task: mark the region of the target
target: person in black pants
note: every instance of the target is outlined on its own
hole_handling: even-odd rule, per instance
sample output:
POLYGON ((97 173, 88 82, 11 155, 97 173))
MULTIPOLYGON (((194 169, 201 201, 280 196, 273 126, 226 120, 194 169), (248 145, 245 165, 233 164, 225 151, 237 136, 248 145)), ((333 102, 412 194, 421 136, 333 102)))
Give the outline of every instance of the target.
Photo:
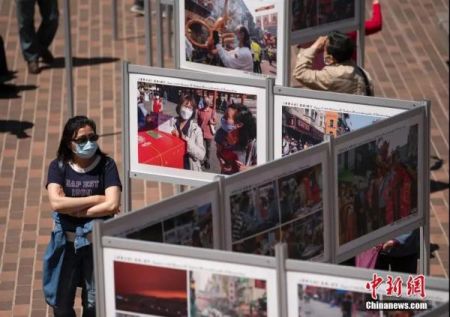
POLYGON ((37 74, 40 72, 39 65, 39 58, 42 58, 42 61, 47 64, 50 64, 55 60, 48 48, 54 39, 58 26, 58 19, 59 15, 58 11, 57 0, 16 0, 17 9, 17 17, 19 29, 20 43, 24 58, 28 64, 28 71, 32 74, 37 74), (40 13, 42 18, 42 21, 37 31, 35 30, 34 23, 35 4, 38 4, 40 13))
POLYGON ((12 79, 15 77, 15 72, 9 71, 8 69, 6 57, 4 42, 2 37, 0 34, 0 85, 4 84, 3 83, 12 79))

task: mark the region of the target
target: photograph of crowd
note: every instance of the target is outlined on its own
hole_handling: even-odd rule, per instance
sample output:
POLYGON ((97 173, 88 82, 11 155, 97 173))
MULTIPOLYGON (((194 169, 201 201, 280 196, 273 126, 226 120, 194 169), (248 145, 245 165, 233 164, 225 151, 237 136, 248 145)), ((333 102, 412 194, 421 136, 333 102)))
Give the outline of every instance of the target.
POLYGON ((183 86, 163 85, 143 82, 139 81, 137 97, 138 143, 138 163, 221 174, 233 174, 257 164, 257 153, 256 149, 257 135, 256 117, 257 99, 256 95, 237 94, 211 90, 188 88, 183 86))
POLYGON ((365 307, 366 300, 371 300, 370 294, 344 290, 338 289, 334 289, 298 284, 298 316, 301 317, 317 316, 338 317, 376 317, 380 316, 380 311, 367 311, 365 307))
POLYGON ((373 140, 338 155, 338 197, 339 219, 339 240, 341 245, 373 231, 407 217, 417 212, 418 182, 418 124, 407 127, 403 127, 385 134, 373 140))
POLYGON ((240 316, 247 317, 267 317, 267 296, 266 281, 262 280, 240 277, 215 274, 208 272, 190 271, 190 317, 218 316, 223 316, 236 317, 240 316))
POLYGON ((324 230, 323 225, 323 213, 317 212, 309 216, 289 223, 281 227, 282 242, 287 244, 289 258, 292 258, 304 260, 313 258, 321 255, 324 248, 324 241, 323 234, 324 230))
POLYGON ((130 312, 155 316, 180 317, 188 317, 188 302, 187 271, 140 264, 115 261, 114 266, 115 308, 122 313, 130 312))
POLYGON ((229 198, 231 215, 231 235, 233 251, 274 256, 274 246, 277 242, 286 241, 289 245, 289 258, 310 259, 322 254, 324 250, 323 233, 322 166, 319 164, 271 181, 253 185, 249 188, 235 191, 229 198))
POLYGON ((275 8, 276 1, 272 0, 184 0, 185 8, 184 16, 185 22, 185 61, 189 62, 218 67, 224 67, 230 69, 276 77, 277 73, 277 48, 278 14, 275 8))
POLYGON ((325 111, 300 107, 282 106, 282 157, 286 156, 323 142, 325 135, 332 135, 336 137, 372 124, 382 119, 382 117, 365 115, 354 113, 346 113, 330 111, 325 111))
POLYGON ((355 16, 355 0, 292 0, 292 23, 291 30, 292 32, 302 30, 313 27, 339 21, 354 18, 355 16))
POLYGON ((212 207, 211 203, 209 203, 187 211, 158 223, 131 233, 127 234, 127 238, 146 241, 158 242, 206 248, 213 248, 213 224, 212 207))

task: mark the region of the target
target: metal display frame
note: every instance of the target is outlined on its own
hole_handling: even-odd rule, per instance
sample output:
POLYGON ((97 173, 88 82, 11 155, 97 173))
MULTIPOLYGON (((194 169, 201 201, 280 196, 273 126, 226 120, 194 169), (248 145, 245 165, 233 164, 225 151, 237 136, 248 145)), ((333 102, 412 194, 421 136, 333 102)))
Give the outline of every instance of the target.
POLYGON ((282 117, 280 115, 283 106, 276 104, 276 98, 279 97, 296 98, 311 99, 311 103, 322 102, 320 103, 335 105, 345 105, 358 107, 359 106, 366 106, 390 109, 392 111, 396 109, 407 111, 415 108, 424 106, 427 101, 413 101, 376 97, 329 92, 319 91, 307 89, 287 87, 277 86, 273 86, 273 114, 269 117, 273 118, 272 129, 268 129, 272 132, 271 139, 273 143, 273 148, 270 154, 270 159, 279 158, 276 154, 276 143, 275 145, 279 133, 281 138, 281 132, 282 126, 280 126, 282 117))
POLYGON ((220 216, 219 182, 214 182, 174 196, 159 202, 109 220, 105 222, 103 233, 108 236, 123 237, 131 233, 139 231, 157 224, 179 216, 188 211, 191 207, 203 205, 211 203, 212 223, 213 227, 212 229, 213 235, 212 240, 214 249, 223 249, 223 229, 219 218, 220 216))
MULTIPOLYGON (((257 138, 258 147, 264 149, 269 136, 269 132, 266 128, 268 124, 268 101, 272 99, 270 87, 274 84, 270 79, 259 80, 243 78, 239 78, 210 74, 205 79, 205 74, 191 71, 170 69, 155 68, 146 66, 132 65, 124 62, 123 69, 124 82, 123 91, 124 100, 123 104, 124 108, 123 112, 124 124, 124 165, 124 176, 129 177, 155 181, 170 182, 178 184, 197 186, 212 182, 218 174, 201 172, 196 172, 183 170, 184 175, 180 175, 180 170, 171 168, 154 166, 150 172, 142 172, 133 170, 131 165, 136 163, 131 162, 130 155, 130 111, 129 76, 133 74, 156 76, 202 83, 212 85, 216 84, 219 85, 240 86, 241 88, 250 87, 255 90, 260 89, 259 93, 265 97, 265 102, 259 104, 258 113, 262 113, 261 118, 257 123, 257 131, 264 133, 257 138)), ((261 151, 258 160, 261 164, 268 161, 268 150, 261 151)), ((129 193, 126 189, 129 182, 126 181, 124 192, 129 193)), ((127 201, 127 197, 125 197, 124 201, 127 201)))
MULTIPOLYGON (((333 179, 334 185, 333 200, 335 232, 337 238, 339 231, 339 218, 337 190, 338 182, 337 168, 339 149, 347 147, 354 143, 356 139, 361 140, 358 144, 365 144, 381 135, 381 131, 386 131, 389 127, 398 126, 402 123, 411 126, 410 121, 417 120, 418 128, 418 174, 417 178, 418 188, 418 200, 417 213, 399 221, 389 224, 346 243, 339 246, 339 239, 335 239, 336 258, 336 262, 339 263, 356 255, 360 252, 365 251, 376 244, 392 239, 401 234, 409 232, 416 228, 423 227, 425 231, 429 231, 429 215, 427 211, 426 198, 429 192, 424 184, 428 178, 426 177, 428 169, 428 160, 429 154, 425 145, 426 139, 421 136, 426 135, 429 128, 426 115, 426 107, 419 107, 417 108, 379 122, 351 133, 343 135, 335 139, 335 151, 333 161, 333 166, 335 167, 333 179)), ((425 258, 421 257, 421 262, 420 271, 424 274, 428 274, 428 267, 429 257, 425 258)), ((429 248, 430 238, 422 233, 421 238, 422 243, 429 248)))
MULTIPOLYGON (((331 233, 333 216, 331 212, 332 208, 331 194, 330 189, 326 180, 330 179, 332 168, 330 159, 330 146, 327 142, 314 146, 306 150, 265 164, 256 168, 228 177, 223 180, 222 203, 223 208, 225 235, 225 250, 232 250, 232 220, 229 200, 233 189, 238 185, 242 185, 240 189, 247 188, 253 184, 262 184, 270 182, 276 182, 281 178, 295 174, 320 164, 322 167, 322 200, 323 238, 324 247, 323 254, 320 260, 326 262, 332 261, 332 249, 333 237, 331 233), (302 169, 302 162, 306 165, 302 169)), ((282 226, 280 217, 280 223, 277 227, 282 226)), ((264 232, 269 231, 267 228, 264 232)))
MULTIPOLYGON (((95 277, 97 286, 96 292, 97 312, 98 316, 106 316, 106 289, 105 285, 106 281, 105 258, 105 250, 110 249, 115 249, 140 252, 147 254, 153 254, 172 257, 181 261, 188 258, 194 261, 199 261, 199 266, 206 262, 217 263, 217 268, 222 268, 227 264, 240 266, 250 268, 255 267, 267 270, 273 270, 274 276, 270 279, 275 281, 273 288, 276 292, 273 300, 276 305, 275 310, 278 316, 282 316, 280 305, 279 283, 277 279, 278 266, 276 259, 272 257, 266 257, 244 254, 231 253, 222 251, 189 247, 184 246, 170 245, 144 241, 132 240, 107 236, 103 235, 103 230, 107 228, 107 223, 96 222, 94 228, 95 235, 94 244, 95 277)), ((183 264, 188 272, 192 269, 183 264)), ((268 296, 271 293, 267 292, 268 296)))
MULTIPOLYGON (((286 289, 288 293, 290 292, 289 284, 292 283, 299 285, 289 278, 289 275, 299 273, 303 275, 307 275, 311 274, 324 276, 327 280, 331 280, 334 278, 358 281, 361 281, 361 285, 363 288, 366 283, 372 280, 374 274, 376 274, 384 279, 386 279, 388 275, 395 277, 401 277, 405 283, 408 279, 409 275, 404 273, 359 268, 323 263, 314 263, 305 261, 292 260, 288 259, 284 261, 286 267, 284 268, 286 275, 285 280, 288 282, 282 288, 286 289)), ((447 293, 447 298, 449 290, 448 279, 426 276, 426 291, 432 291, 443 296, 447 293)), ((417 316, 441 316, 442 313, 447 312, 448 316, 449 302, 447 301, 436 307, 417 316)), ((289 293, 287 294, 285 302, 282 303, 288 307, 289 293)), ((342 289, 342 285, 339 285, 338 289, 342 289)), ((407 298, 400 297, 399 300, 407 298)), ((285 257, 285 252, 281 254, 285 257)), ((383 296, 382 291, 379 295, 383 296)), ((328 288, 332 287, 322 286, 328 288)), ((293 316, 287 315, 285 315, 291 317, 293 316)))
POLYGON ((281 58, 281 63, 277 58, 277 73, 275 78, 265 75, 238 70, 234 70, 226 67, 207 65, 200 64, 201 63, 188 62, 181 59, 185 58, 185 52, 182 50, 185 45, 180 43, 184 40, 184 24, 182 24, 181 18, 185 16, 185 12, 181 12, 182 8, 185 8, 184 3, 180 2, 185 0, 180 0, 175 2, 174 13, 176 21, 175 24, 175 31, 176 35, 175 40, 175 62, 176 68, 197 71, 206 74, 212 74, 224 72, 229 76, 240 77, 251 79, 256 79, 267 78, 274 79, 278 85, 285 85, 288 83, 284 80, 288 78, 285 73, 288 70, 285 68, 287 60, 285 59, 287 55, 285 51, 288 46, 286 41, 288 38, 285 33, 287 20, 284 19, 288 16, 288 0, 274 0, 274 5, 279 6, 281 11, 277 13, 278 15, 277 21, 281 21, 282 23, 278 22, 277 31, 277 53, 281 58), (199 65, 205 69, 198 68, 199 65))

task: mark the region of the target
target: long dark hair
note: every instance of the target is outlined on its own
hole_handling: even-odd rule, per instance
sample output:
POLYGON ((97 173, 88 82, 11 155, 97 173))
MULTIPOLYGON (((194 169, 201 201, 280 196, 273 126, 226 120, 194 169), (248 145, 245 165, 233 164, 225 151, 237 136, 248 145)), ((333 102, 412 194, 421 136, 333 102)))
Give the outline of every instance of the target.
MULTIPOLYGON (((85 116, 76 116, 71 118, 66 122, 57 152, 57 159, 63 162, 67 162, 73 160, 74 154, 71 148, 71 144, 72 140, 76 135, 79 129, 89 125, 96 134, 96 125, 94 121, 85 116)), ((107 156, 98 148, 96 154, 103 156, 107 156)))
POLYGON ((243 46, 248 48, 251 49, 251 45, 249 32, 245 26, 241 26, 238 28, 238 32, 242 33, 244 36, 243 42, 243 46))
POLYGON ((236 109, 238 109, 235 119, 235 124, 241 123, 243 126, 239 130, 239 145, 242 147, 246 147, 250 141, 256 138, 256 119, 248 108, 244 105, 239 104, 235 104, 236 109))

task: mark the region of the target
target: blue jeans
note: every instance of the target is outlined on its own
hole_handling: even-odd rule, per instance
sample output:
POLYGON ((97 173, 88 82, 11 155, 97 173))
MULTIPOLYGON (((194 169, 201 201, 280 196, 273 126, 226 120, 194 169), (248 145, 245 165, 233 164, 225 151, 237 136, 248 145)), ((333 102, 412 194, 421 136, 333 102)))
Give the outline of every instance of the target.
POLYGON ((55 36, 58 26, 58 11, 57 0, 16 0, 17 8, 17 17, 19 29, 20 42, 23 55, 27 62, 33 61, 37 61, 41 52, 48 49, 55 36), (36 33, 34 25, 34 15, 36 1, 38 4, 42 20, 42 21, 36 33))
POLYGON ((82 295, 83 317, 95 317, 95 292, 94 273, 93 254, 92 245, 80 248, 75 254, 74 243, 67 242, 60 278, 58 285, 58 291, 57 302, 53 309, 54 317, 77 317, 73 308, 77 286, 82 286, 82 295))

